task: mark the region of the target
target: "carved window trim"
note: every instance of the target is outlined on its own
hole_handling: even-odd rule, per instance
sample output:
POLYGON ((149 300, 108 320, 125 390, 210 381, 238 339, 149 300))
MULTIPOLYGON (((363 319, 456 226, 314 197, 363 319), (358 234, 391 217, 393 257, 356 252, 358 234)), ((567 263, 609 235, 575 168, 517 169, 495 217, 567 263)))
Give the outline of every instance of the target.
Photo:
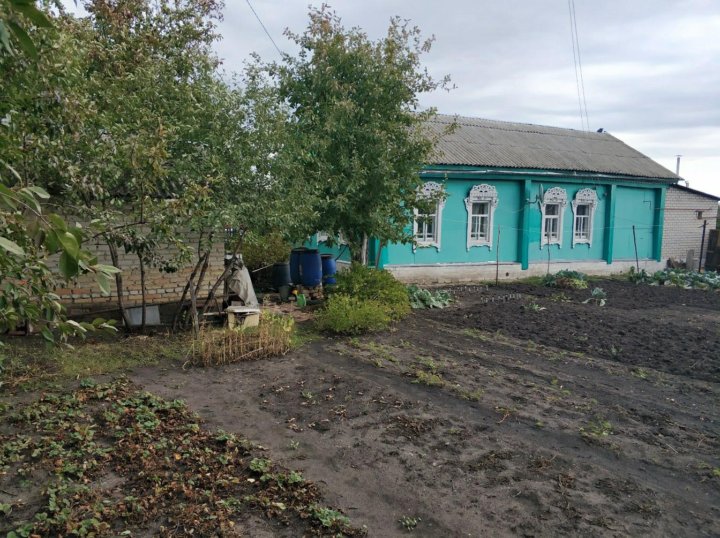
MULTIPOLYGON (((413 230, 413 236, 414 240, 413 247, 413 252, 418 247, 435 247, 439 253, 441 245, 442 214, 445 203, 445 198, 440 198, 436 205, 434 215, 434 230, 433 237, 428 240, 418 240, 417 236, 419 225, 418 220, 421 215, 416 208, 414 209, 413 230)), ((425 183, 420 190, 419 195, 422 198, 427 198, 434 197, 443 191, 442 185, 436 182, 429 181, 425 183)))
POLYGON ((473 186, 464 201, 467 213, 466 248, 468 252, 474 246, 486 246, 492 250, 494 230, 494 216, 495 210, 499 202, 497 191, 494 186, 486 184, 479 184, 473 186), (487 238, 472 238, 473 212, 472 213, 474 203, 488 203, 488 215, 487 238))
POLYGON ((317 231, 316 236, 317 242, 318 244, 326 242, 329 238, 329 236, 328 232, 322 231, 317 231))
POLYGON ((595 190, 588 188, 583 188, 577 192, 572 202, 573 218, 573 224, 572 245, 574 249, 576 244, 586 244, 591 247, 593 237, 595 211, 598 204, 598 198, 595 190), (578 237, 578 224, 579 220, 578 209, 581 206, 588 206, 587 220, 588 230, 584 237, 578 237))
POLYGON ((541 204, 541 227, 540 232, 541 236, 540 247, 557 244, 560 247, 562 247, 563 226, 565 208, 567 205, 567 194, 566 190, 559 187, 554 187, 545 191, 541 204), (546 228, 546 222, 557 217, 557 237, 553 238, 549 238, 545 232, 546 228), (558 212, 557 216, 553 215, 547 215, 546 210, 549 205, 558 205, 558 212))

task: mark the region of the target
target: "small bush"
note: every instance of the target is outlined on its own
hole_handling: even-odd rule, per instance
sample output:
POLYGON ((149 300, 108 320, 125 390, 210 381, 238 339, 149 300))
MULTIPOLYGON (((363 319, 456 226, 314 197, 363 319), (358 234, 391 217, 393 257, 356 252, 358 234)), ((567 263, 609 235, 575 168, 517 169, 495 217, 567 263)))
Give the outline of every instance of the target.
POLYGON ((446 290, 439 290, 433 293, 432 291, 413 285, 407 287, 407 289, 410 300, 410 304, 413 309, 438 308, 444 308, 452 302, 452 297, 446 290))
POLYGON ((358 297, 336 292, 329 297, 324 308, 319 311, 315 320, 317 328, 322 331, 346 335, 357 335, 367 332, 387 329, 392 319, 389 308, 385 305, 376 300, 364 299, 358 297))
POLYGON ((398 281, 390 272, 367 267, 361 264, 353 263, 350 269, 346 271, 342 271, 337 274, 337 283, 333 288, 332 293, 345 295, 363 301, 373 301, 382 305, 385 311, 393 321, 401 319, 410 313, 410 302, 405 285, 398 281))
POLYGON ((294 320, 290 317, 262 311, 258 327, 211 329, 202 328, 192 347, 190 363, 196 366, 211 366, 227 364, 244 360, 250 360, 285 354, 290 349, 295 327, 294 320))
POLYGON ((543 284, 548 287, 552 287, 564 289, 585 289, 588 287, 586 274, 577 271, 567 270, 562 270, 554 274, 549 274, 544 277, 543 284))

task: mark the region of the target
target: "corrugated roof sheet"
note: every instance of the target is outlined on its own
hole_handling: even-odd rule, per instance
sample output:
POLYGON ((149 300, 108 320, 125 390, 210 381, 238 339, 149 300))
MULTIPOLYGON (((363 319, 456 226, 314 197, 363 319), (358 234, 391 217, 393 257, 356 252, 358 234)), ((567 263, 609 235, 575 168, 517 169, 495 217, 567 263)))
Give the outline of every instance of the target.
POLYGON ((430 164, 462 165, 586 172, 632 176, 648 179, 679 179, 675 174, 606 132, 600 133, 561 128, 446 115, 437 115, 426 124, 433 135, 442 135, 430 164), (458 127, 449 134, 442 134, 453 121, 458 127))

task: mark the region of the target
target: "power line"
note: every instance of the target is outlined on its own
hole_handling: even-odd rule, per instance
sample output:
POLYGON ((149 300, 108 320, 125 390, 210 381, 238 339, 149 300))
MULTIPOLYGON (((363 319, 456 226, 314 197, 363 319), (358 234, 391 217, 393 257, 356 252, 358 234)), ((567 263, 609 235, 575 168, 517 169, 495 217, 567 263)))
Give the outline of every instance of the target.
POLYGON ((246 0, 247 3, 257 20, 277 51, 282 57, 283 54, 279 48, 271 35, 265 26, 257 13, 250 2, 250 0, 246 0))
POLYGON ((589 121, 582 69, 581 55, 579 41, 574 0, 568 0, 568 4, 570 20, 571 37, 573 52, 573 56, 579 107, 580 111, 581 126, 589 131, 590 129, 589 121))

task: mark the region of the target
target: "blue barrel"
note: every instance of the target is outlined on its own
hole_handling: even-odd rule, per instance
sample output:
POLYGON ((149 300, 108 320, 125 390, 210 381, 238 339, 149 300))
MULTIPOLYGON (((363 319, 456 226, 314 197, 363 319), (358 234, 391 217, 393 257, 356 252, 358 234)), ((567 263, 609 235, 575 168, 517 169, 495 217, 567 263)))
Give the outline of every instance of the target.
POLYGON ((303 286, 310 287, 315 287, 320 285, 322 280, 322 266, 320 254, 317 249, 305 249, 300 255, 300 281, 303 286))
POLYGON ((272 271, 272 281, 274 289, 278 289, 282 286, 289 286, 291 282, 290 269, 289 263, 285 262, 283 263, 274 263, 272 271))
POLYGON ((322 269, 323 285, 332 285, 336 284, 336 280, 335 276, 337 271, 336 261, 333 255, 327 254, 321 255, 322 269))
POLYGON ((289 265, 291 282, 296 285, 301 284, 301 279, 300 264, 301 254, 307 249, 303 247, 299 247, 291 250, 289 265))

